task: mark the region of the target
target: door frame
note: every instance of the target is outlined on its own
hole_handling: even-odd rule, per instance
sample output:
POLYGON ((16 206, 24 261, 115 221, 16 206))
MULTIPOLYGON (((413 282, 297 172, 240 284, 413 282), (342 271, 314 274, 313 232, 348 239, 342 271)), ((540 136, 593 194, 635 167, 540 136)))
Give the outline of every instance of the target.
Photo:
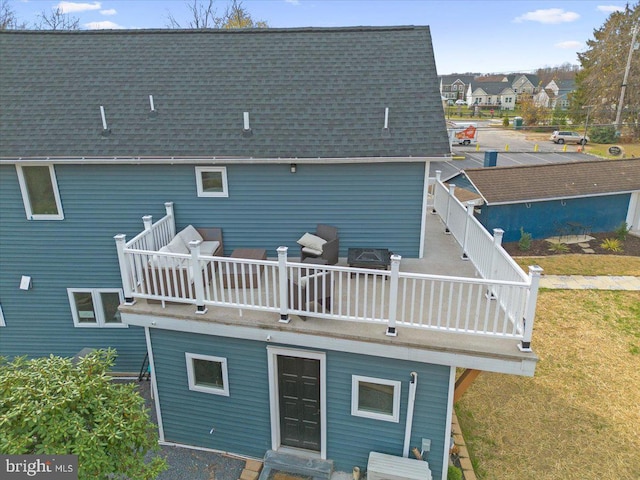
POLYGON ((267 346, 270 407, 271 427, 271 441, 272 445, 271 449, 275 451, 289 449, 292 451, 305 453, 311 456, 317 456, 318 452, 284 446, 281 443, 279 393, 278 381, 279 377, 277 358, 279 355, 319 360, 320 378, 319 377, 320 388, 320 459, 327 459, 326 444, 326 427, 327 423, 326 402, 326 354, 322 352, 313 351, 282 347, 267 346))
POLYGON ((629 205, 626 220, 627 225, 631 227, 630 231, 636 233, 640 232, 640 191, 631 193, 629 205))

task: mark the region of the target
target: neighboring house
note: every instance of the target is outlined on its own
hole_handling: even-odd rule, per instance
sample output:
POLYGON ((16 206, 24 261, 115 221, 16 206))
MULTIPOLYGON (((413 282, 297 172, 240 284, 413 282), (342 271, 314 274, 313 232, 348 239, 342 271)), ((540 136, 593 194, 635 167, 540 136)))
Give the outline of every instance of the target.
POLYGON ((533 100, 536 105, 548 108, 565 110, 569 107, 570 101, 570 95, 575 89, 575 82, 572 80, 561 80, 557 81, 553 80, 546 85, 546 86, 533 96, 533 100))
POLYGON ((517 74, 509 74, 507 77, 509 83, 511 87, 518 96, 523 94, 532 95, 538 91, 540 82, 537 75, 531 74, 515 73, 517 74))
POLYGON ((463 75, 454 74, 450 75, 443 75, 439 77, 440 83, 440 92, 443 97, 454 102, 457 100, 466 100, 466 96, 467 86, 474 80, 474 75, 463 75))
POLYGON ((479 370, 533 376, 538 357, 531 351, 538 272, 523 273, 438 179, 429 179, 430 161, 450 158, 429 27, 295 28, 291 29, 46 32, 0 32, 0 138, 0 355, 73 355, 84 348, 116 347, 119 372, 137 372, 148 353, 161 442, 260 457, 269 449, 333 461, 336 469, 350 472, 354 464, 365 468, 370 451, 406 457, 410 445, 424 451, 434 478, 447 478, 453 402, 479 370), (338 228, 339 262, 318 259, 300 262, 299 238, 320 223, 338 228), (207 242, 190 233, 188 225, 200 228, 207 242), (391 270, 362 268, 372 261, 391 270), (456 368, 467 369, 456 383, 456 368))
POLYGON ((477 108, 503 110, 515 110, 516 95, 513 89, 505 82, 473 82, 469 84, 467 95, 467 101, 470 106, 477 106, 477 108))
POLYGON ((509 167, 495 167, 465 170, 447 181, 464 193, 464 201, 474 201, 476 216, 489 232, 498 227, 504 230, 503 241, 508 242, 520 240, 522 228, 536 239, 592 232, 611 232, 626 221, 632 232, 640 233, 640 159, 620 159, 509 167))

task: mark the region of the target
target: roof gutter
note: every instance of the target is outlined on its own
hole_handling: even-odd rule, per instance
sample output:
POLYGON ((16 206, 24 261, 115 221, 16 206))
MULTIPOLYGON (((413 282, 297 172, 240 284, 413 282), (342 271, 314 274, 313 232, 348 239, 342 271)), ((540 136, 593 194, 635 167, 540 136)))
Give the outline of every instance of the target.
POLYGON ((174 164, 178 163, 211 165, 220 164, 261 164, 265 163, 274 164, 347 164, 360 163, 364 164, 371 163, 403 163, 410 162, 423 163, 429 161, 443 161, 450 160, 451 156, 449 154, 440 156, 377 157, 281 157, 267 157, 263 158, 245 157, 126 157, 0 157, 0 164, 54 163, 59 164, 98 164, 102 165, 109 164, 174 164))

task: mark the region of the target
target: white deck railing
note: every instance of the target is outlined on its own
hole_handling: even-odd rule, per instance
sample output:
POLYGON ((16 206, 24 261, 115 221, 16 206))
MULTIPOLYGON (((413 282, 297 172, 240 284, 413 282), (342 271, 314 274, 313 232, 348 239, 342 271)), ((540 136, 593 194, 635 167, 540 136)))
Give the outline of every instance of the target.
POLYGON ((196 313, 205 313, 209 307, 236 308, 278 313, 282 322, 288 322, 291 314, 347 321, 385 324, 388 335, 395 335, 398 326, 468 334, 520 339, 522 350, 530 348, 540 271, 532 267, 528 276, 513 271, 514 261, 502 257, 507 254, 485 231, 469 225, 475 220, 455 198, 443 199, 443 192, 448 195, 447 189, 439 180, 435 182, 434 206, 456 237, 463 239, 464 250, 483 276, 493 273, 493 278, 480 279, 400 272, 400 256, 392 255, 390 271, 333 266, 319 266, 290 261, 287 257, 287 247, 279 247, 277 260, 258 260, 200 255, 200 242, 190 242, 191 254, 175 254, 156 251, 170 241, 175 232, 172 205, 167 203, 167 215, 153 225, 149 216, 144 218, 145 231, 127 243, 124 235, 115 236, 118 251, 125 301, 130 304, 140 299, 196 305, 196 313), (490 261, 479 259, 477 255, 491 257, 490 261), (147 248, 151 241, 155 248, 147 248))

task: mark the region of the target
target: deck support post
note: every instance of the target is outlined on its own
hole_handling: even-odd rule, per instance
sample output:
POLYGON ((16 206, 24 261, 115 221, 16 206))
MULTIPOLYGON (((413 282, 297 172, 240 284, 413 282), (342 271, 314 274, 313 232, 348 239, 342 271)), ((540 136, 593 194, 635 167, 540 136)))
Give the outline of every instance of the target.
POLYGON ((473 382, 478 376, 481 372, 481 370, 469 369, 465 369, 459 378, 455 381, 454 395, 453 402, 456 403, 462 396, 473 382))
POLYGON ((204 276, 210 267, 208 264, 202 270, 199 258, 200 256, 200 246, 202 242, 199 240, 193 240, 189 242, 189 247, 191 251, 191 257, 190 261, 193 274, 193 278, 196 301, 196 314, 206 314, 207 309, 204 303, 204 276))
POLYGON ((453 198, 455 198, 454 196, 455 188, 455 184, 449 184, 449 188, 448 192, 446 212, 445 221, 445 234, 451 234, 451 232, 449 228, 450 212, 450 204, 453 198))
POLYGON ((519 350, 526 352, 531 352, 531 342, 535 316, 535 312, 539 287, 540 278, 543 270, 539 265, 533 265, 529 267, 529 275, 530 287, 525 308, 525 315, 523 319, 523 338, 521 342, 518 346, 519 350))
POLYGON ((467 254, 467 248, 469 228, 469 224, 473 215, 474 205, 474 201, 467 201, 466 204, 466 208, 467 216, 465 220, 465 225, 463 241, 463 247, 462 260, 468 260, 469 258, 467 254))
MULTIPOLYGON (((501 246, 504 232, 505 231, 499 228, 493 228, 493 246, 491 250, 491 257, 489 275, 490 275, 488 279, 496 279, 496 258, 498 255, 498 248, 501 246)), ((487 290, 487 297, 490 301, 496 299, 495 292, 492 287, 487 290)))
POLYGON ((130 281, 131 275, 129 271, 124 251, 126 244, 126 235, 122 234, 119 234, 114 236, 117 252, 124 297, 125 301, 124 302, 125 305, 133 305, 135 301, 130 281))
POLYGON ((288 247, 284 246, 277 247, 278 259, 279 294, 280 310, 280 323, 289 323, 291 320, 289 316, 288 299, 288 287, 287 264, 287 255, 288 247))
POLYGON ((396 326, 397 304, 399 277, 399 272, 401 256, 396 254, 390 256, 391 266, 389 296, 389 321, 386 333, 387 336, 397 336, 396 326))

